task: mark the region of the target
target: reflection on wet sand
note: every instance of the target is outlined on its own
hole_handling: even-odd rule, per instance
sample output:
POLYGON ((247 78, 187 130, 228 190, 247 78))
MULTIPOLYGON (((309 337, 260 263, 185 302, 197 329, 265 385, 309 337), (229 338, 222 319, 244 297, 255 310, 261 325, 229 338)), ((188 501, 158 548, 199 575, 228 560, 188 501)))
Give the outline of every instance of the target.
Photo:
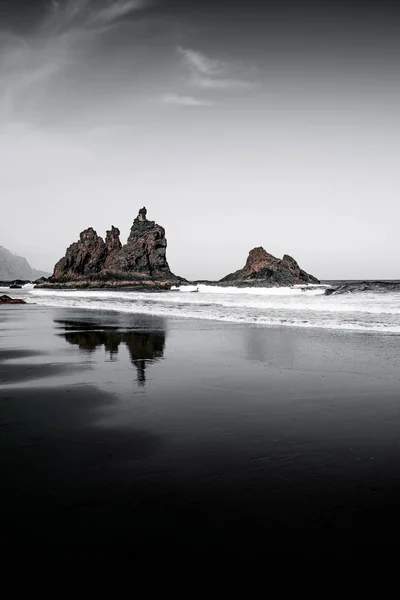
POLYGON ((144 386, 146 381, 146 369, 148 365, 163 357, 165 348, 165 342, 166 338, 165 331, 123 331, 107 329, 100 325, 99 330, 95 330, 92 324, 89 329, 86 323, 81 323, 66 321, 61 322, 57 320, 57 324, 62 326, 67 330, 63 335, 66 341, 71 344, 76 345, 83 351, 93 352, 98 348, 104 346, 105 350, 109 353, 110 360, 115 361, 117 358, 120 345, 125 344, 128 350, 132 364, 136 367, 137 373, 137 381, 139 385, 144 386))
POLYGON ((293 340, 287 335, 283 335, 279 329, 270 329, 259 327, 248 327, 244 330, 245 354, 247 360, 265 363, 277 364, 277 362, 286 367, 292 367, 294 363, 295 345, 298 340, 293 340))

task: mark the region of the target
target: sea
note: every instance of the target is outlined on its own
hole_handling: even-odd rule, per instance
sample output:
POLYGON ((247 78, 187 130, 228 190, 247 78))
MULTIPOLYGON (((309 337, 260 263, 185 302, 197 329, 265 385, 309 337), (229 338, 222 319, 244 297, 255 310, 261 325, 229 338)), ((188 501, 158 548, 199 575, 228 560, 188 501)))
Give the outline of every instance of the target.
POLYGON ((279 288, 250 288, 222 287, 203 284, 196 286, 187 285, 175 288, 168 292, 146 293, 124 290, 53 290, 37 289, 32 285, 27 285, 21 290, 12 290, 14 297, 16 292, 30 303, 57 308, 73 308, 159 316, 267 326, 306 328, 319 328, 333 330, 349 330, 393 334, 400 334, 400 282, 328 281, 318 285, 307 285, 279 288), (334 294, 328 292, 338 289, 334 294))

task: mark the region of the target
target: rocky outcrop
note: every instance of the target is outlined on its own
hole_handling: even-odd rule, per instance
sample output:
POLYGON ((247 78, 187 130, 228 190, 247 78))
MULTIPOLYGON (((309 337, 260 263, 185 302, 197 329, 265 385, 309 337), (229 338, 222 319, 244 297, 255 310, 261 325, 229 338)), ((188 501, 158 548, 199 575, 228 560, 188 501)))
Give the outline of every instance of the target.
POLYGON ((300 268, 297 262, 290 255, 284 255, 282 259, 279 259, 270 254, 262 247, 258 247, 251 250, 248 256, 245 266, 241 269, 224 277, 219 283, 224 285, 243 286, 277 287, 311 283, 318 284, 320 281, 300 268))
POLYGON ((146 217, 147 212, 145 208, 139 211, 138 217, 134 220, 127 243, 123 248, 128 267, 128 269, 139 273, 150 274, 157 279, 170 279, 171 274, 166 257, 167 242, 164 228, 158 225, 153 221, 148 221, 146 217))
POLYGON ((111 230, 106 232, 105 251, 106 252, 104 266, 105 270, 110 271, 114 271, 125 272, 127 269, 127 263, 123 252, 121 252, 122 248, 122 244, 119 237, 120 235, 120 230, 112 225, 111 230))
POLYGON ((0 304, 26 304, 26 302, 22 299, 20 299, 12 298, 6 295, 2 295, 1 297, 0 295, 0 304))
POLYGON ((330 287, 325 290, 325 295, 335 295, 356 293, 354 294, 367 293, 381 294, 386 293, 394 293, 398 294, 400 291, 400 281, 391 281, 379 280, 377 281, 348 281, 344 283, 337 284, 330 287))
POLYGON ((106 233, 105 242, 91 227, 81 233, 79 241, 72 244, 68 247, 66 254, 56 265, 52 276, 45 282, 38 283, 38 287, 122 287, 133 286, 148 289, 168 289, 172 286, 186 281, 182 278, 175 276, 170 270, 166 257, 167 242, 164 229, 153 221, 147 220, 147 208, 142 208, 134 221, 126 245, 121 245, 119 229, 113 226, 106 233))
POLYGON ((79 241, 72 244, 67 249, 66 254, 55 266, 51 280, 69 280, 77 278, 88 277, 98 274, 103 269, 106 252, 106 247, 102 238, 98 236, 95 230, 91 227, 81 232, 79 241))
POLYGON ((1 246, 0 247, 0 281, 4 282, 17 280, 17 279, 29 281, 33 281, 43 276, 48 276, 48 273, 36 270, 31 267, 26 258, 12 254, 9 250, 1 246))

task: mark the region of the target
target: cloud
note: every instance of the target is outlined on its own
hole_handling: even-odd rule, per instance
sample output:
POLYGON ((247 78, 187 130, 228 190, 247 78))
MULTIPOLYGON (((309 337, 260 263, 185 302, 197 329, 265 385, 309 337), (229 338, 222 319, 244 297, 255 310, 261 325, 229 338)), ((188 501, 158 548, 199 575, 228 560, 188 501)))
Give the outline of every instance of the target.
POLYGON ((191 71, 202 74, 212 76, 217 76, 223 73, 227 67, 226 63, 208 58, 202 53, 189 49, 185 49, 179 46, 177 50, 182 57, 185 63, 191 71))
POLYGON ((72 27, 77 27, 97 29, 109 25, 130 14, 147 8, 153 4, 153 0, 68 0, 64 3, 53 0, 52 9, 49 14, 43 25, 44 30, 52 31, 53 33, 67 31, 72 27))
POLYGON ((104 8, 93 14, 89 21, 93 23, 98 22, 109 23, 114 21, 135 11, 141 10, 148 7, 151 3, 147 0, 129 0, 121 1, 112 2, 112 3, 104 8))
POLYGON ((257 86, 256 82, 254 82, 238 79, 214 79, 207 77, 203 77, 193 76, 192 83, 198 87, 205 89, 223 90, 236 89, 251 89, 257 86))
POLYGON ((51 10, 49 12, 42 25, 43 32, 60 33, 83 20, 87 16, 91 0, 69 0, 63 3, 56 1, 52 2, 51 10))
POLYGON ((173 94, 165 94, 162 99, 164 103, 184 106, 193 107, 212 106, 216 103, 208 100, 195 98, 190 96, 184 96, 176 94, 173 94))
POLYGON ((75 72, 80 72, 86 56, 92 56, 97 40, 112 28, 116 29, 132 13, 145 9, 153 4, 153 0, 67 0, 63 2, 53 0, 37 30, 33 34, 23 35, 0 31, 0 120, 17 117, 19 119, 36 111, 40 112, 44 99, 54 97, 53 92, 57 90, 58 76, 63 77, 69 68, 75 68, 75 72))
POLYGON ((237 77, 237 73, 238 67, 219 60, 209 58, 201 52, 178 46, 177 51, 182 58, 184 64, 189 73, 191 85, 204 89, 217 90, 250 89, 257 85, 255 81, 249 81, 248 79, 237 77))
POLYGON ((45 95, 47 83, 59 74, 69 61, 65 53, 55 46, 51 45, 51 52, 46 49, 31 48, 21 44, 8 48, 0 73, 0 119, 7 119, 17 114, 21 103, 26 108, 37 102, 36 92, 45 95))

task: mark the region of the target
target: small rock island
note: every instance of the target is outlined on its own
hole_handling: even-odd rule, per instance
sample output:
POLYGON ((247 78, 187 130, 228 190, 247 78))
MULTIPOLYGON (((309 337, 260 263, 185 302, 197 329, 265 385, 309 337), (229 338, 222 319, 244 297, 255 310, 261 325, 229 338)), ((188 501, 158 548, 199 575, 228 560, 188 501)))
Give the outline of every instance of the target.
POLYGON ((290 256, 285 254, 281 260, 268 253, 263 247, 256 247, 250 251, 245 266, 241 269, 224 277, 219 283, 223 285, 228 285, 240 287, 279 287, 303 284, 320 284, 319 280, 301 269, 295 259, 290 256))

